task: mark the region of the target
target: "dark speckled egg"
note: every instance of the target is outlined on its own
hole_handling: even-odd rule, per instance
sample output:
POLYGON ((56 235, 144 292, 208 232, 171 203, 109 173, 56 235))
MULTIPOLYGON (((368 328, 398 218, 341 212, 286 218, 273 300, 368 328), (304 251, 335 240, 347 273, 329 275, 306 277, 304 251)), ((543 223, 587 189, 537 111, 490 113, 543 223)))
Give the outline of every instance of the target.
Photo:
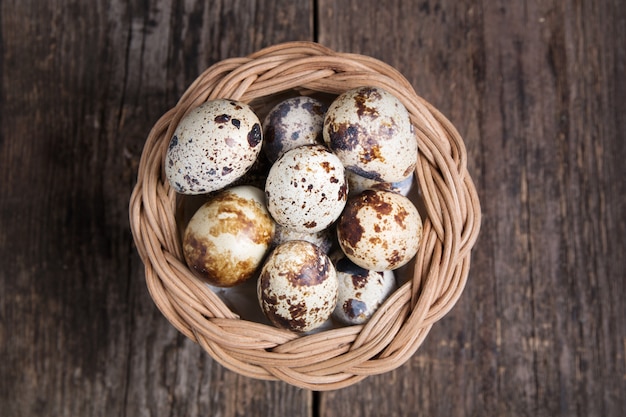
POLYGON ((232 184, 248 171, 256 161, 262 147, 262 133, 259 118, 247 104, 231 100, 217 99, 208 101, 193 109, 180 121, 169 143, 165 159, 165 172, 170 185, 179 193, 192 195, 209 193, 226 187, 232 184))
POLYGON ((322 326, 330 317, 336 305, 338 286, 335 268, 329 258, 324 254, 320 248, 309 242, 297 240, 284 243, 278 246, 271 252, 263 266, 257 284, 257 294, 260 306, 267 318, 277 327, 298 332, 307 332, 322 326))
POLYGON ((323 145, 322 128, 324 116, 328 106, 315 98, 304 96, 298 96, 284 100, 271 109, 263 121, 264 141, 263 147, 265 154, 269 161, 273 162, 289 150, 301 146, 319 143, 323 145))
POLYGON ((393 271, 372 271, 358 266, 345 257, 335 263, 339 285, 337 305, 333 313, 334 318, 347 325, 362 324, 367 322, 377 309, 396 288, 395 276, 393 271))
POLYGON ((265 187, 268 209, 274 219, 281 225, 298 232, 315 233, 327 228, 339 217, 345 205, 347 198, 347 185, 344 168, 339 158, 322 145, 311 145, 295 148, 285 153, 273 164, 268 174, 265 187))
POLYGON ((323 131, 324 140, 329 147, 339 158, 348 170, 368 179, 387 182, 398 182, 408 177, 416 166, 418 145, 408 111, 395 96, 381 88, 364 86, 347 91, 336 98, 331 104, 325 116, 323 131))
POLYGON ((422 233, 422 223, 421 218, 414 204, 406 197, 390 191, 374 190, 365 190, 360 194, 349 199, 343 212, 337 224, 337 235, 340 247, 349 259, 363 268, 378 271, 391 270, 396 269, 408 263, 417 253, 422 233))

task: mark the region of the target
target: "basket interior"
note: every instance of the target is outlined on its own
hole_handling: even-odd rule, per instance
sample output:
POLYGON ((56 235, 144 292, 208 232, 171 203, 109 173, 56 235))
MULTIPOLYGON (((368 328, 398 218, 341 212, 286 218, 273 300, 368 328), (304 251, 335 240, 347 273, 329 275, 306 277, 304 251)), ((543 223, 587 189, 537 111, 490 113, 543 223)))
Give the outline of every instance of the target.
MULTIPOLYGON (((258 304, 256 292, 256 283, 257 275, 245 282, 234 287, 226 288, 213 286, 207 283, 206 286, 217 295, 227 308, 239 317, 239 319, 270 326, 273 326, 263 314, 258 304)), ((305 95, 315 98, 329 105, 338 95, 310 90, 296 89, 289 89, 284 91, 257 98, 248 103, 262 122, 273 107, 283 101, 290 98, 305 95)), ((211 199, 211 194, 192 195, 176 194, 176 221, 178 233, 178 238, 182 243, 182 237, 187 224, 198 208, 211 199)), ((259 157, 263 166, 262 168, 253 167, 248 174, 254 174, 256 170, 259 175, 252 175, 251 179, 242 182, 263 189, 266 171, 270 163, 264 160, 263 151, 259 157)), ((410 262, 394 271, 398 288, 412 280, 415 264, 415 257, 410 262)), ((427 211, 415 177, 412 188, 407 196, 417 208, 422 220, 426 219, 427 211)), ((347 326, 331 318, 322 326, 305 334, 312 334, 347 326)))
MULTIPOLYGON (((130 225, 137 248, 145 267, 146 284, 154 303, 174 327, 201 346, 218 362, 235 372, 254 378, 284 381, 303 388, 326 390, 348 386, 368 376, 389 371, 401 365, 418 349, 433 325, 450 311, 463 292, 469 271, 471 250, 477 238, 481 222, 480 205, 474 185, 467 171, 467 154, 461 136, 445 116, 416 94, 412 86, 397 70, 371 57, 336 52, 312 42, 294 42, 272 46, 244 58, 227 59, 210 67, 192 83, 176 105, 160 118, 149 133, 141 156, 136 185, 130 199, 130 225), (282 99, 297 95, 311 95, 329 100, 346 90, 363 85, 378 86, 397 96, 408 109, 418 140, 418 163, 415 173, 417 187, 409 197, 417 207, 423 219, 422 239, 416 258, 400 270, 402 284, 364 325, 332 327, 310 334, 297 334, 233 312, 236 308, 227 304, 219 289, 211 288, 192 273, 183 260, 180 234, 194 209, 202 203, 203 197, 184 197, 176 194, 165 179, 163 166, 168 143, 178 123, 190 109, 212 98, 228 98, 249 103, 262 120, 269 110, 282 99)), ((243 292, 252 290, 252 283, 240 288, 243 292)))

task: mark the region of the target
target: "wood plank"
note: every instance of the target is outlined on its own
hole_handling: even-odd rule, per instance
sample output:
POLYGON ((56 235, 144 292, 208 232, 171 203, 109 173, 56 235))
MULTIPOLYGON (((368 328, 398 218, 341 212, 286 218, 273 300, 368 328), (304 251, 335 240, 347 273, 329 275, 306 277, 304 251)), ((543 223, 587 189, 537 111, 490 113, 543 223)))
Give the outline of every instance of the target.
POLYGON ((225 415, 310 415, 312 393, 281 383, 264 382, 241 377, 221 367, 194 344, 176 332, 155 308, 145 288, 142 266, 132 244, 128 221, 127 207, 143 142, 152 124, 168 109, 201 70, 220 59, 243 55, 267 45, 288 40, 313 38, 311 3, 294 7, 285 1, 264 1, 252 3, 153 0, 126 2, 119 1, 59 2, 14 2, 1 4, 1 48, 0 213, 0 286, 0 357, 0 408, 4 416, 41 415, 225 415))
POLYGON ((345 390, 321 394, 320 415, 525 415, 554 416, 621 415, 625 407, 626 379, 624 369, 626 330, 624 303, 624 239, 624 145, 618 134, 624 127, 625 85, 622 74, 624 68, 625 10, 618 2, 482 2, 478 1, 402 2, 353 2, 341 9, 334 2, 320 1, 320 41, 333 48, 375 56, 397 67, 413 84, 418 92, 447 115, 467 140, 470 167, 483 203, 484 221, 466 291, 455 309, 434 327, 424 345, 407 364, 391 373, 370 378, 345 390))
POLYGON ((0 3, 0 318, 0 409, 3 415, 355 415, 448 415, 619 416, 626 407, 626 292, 625 279, 626 147, 621 135, 626 129, 626 48, 626 9, 619 0, 589 1, 403 1, 291 2, 111 1, 0 3), (226 370, 174 329, 155 308, 145 288, 141 264, 133 247, 127 221, 127 207, 145 134, 160 115, 171 106, 199 72, 219 59, 242 55, 284 40, 311 39, 316 30, 322 43, 339 50, 364 53, 393 64, 409 78, 419 93, 448 115, 466 139, 471 172, 478 187, 485 215, 467 289, 455 309, 433 328, 422 348, 402 367, 340 391, 316 394, 280 383, 251 380, 226 370), (317 29, 313 29, 313 4, 318 6, 317 29))

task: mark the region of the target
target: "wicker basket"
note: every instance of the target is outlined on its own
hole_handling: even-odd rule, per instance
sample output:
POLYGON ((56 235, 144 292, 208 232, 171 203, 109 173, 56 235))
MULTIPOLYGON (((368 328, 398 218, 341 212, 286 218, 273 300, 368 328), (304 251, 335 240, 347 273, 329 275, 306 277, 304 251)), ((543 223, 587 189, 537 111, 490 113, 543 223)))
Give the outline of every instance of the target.
POLYGON ((145 277, 151 297, 164 316, 182 333, 199 344, 216 360, 231 370, 253 378, 285 381, 296 386, 316 390, 329 390, 348 386, 370 375, 383 373, 399 367, 418 349, 434 323, 441 319, 454 305, 464 289, 470 265, 470 252, 476 240, 480 225, 480 207, 475 188, 466 168, 466 151, 459 133, 442 114, 417 95, 408 81, 395 69, 375 59, 360 55, 335 52, 315 43, 293 42, 269 47, 244 58, 226 59, 210 67, 195 80, 176 105, 161 117, 150 132, 145 144, 138 171, 138 179, 130 201, 130 222, 137 249, 145 265, 145 277), (188 110, 210 99, 229 98, 260 106, 267 105, 282 95, 291 93, 306 94, 316 93, 337 95, 348 89, 363 85, 378 86, 388 90, 401 100, 408 109, 418 138, 419 156, 415 177, 421 193, 420 203, 425 215, 422 241, 409 278, 381 307, 367 324, 324 330, 315 334, 301 335, 260 323, 241 319, 203 282, 194 276, 184 262, 177 223, 177 195, 164 178, 163 162, 169 140, 178 123, 188 110))

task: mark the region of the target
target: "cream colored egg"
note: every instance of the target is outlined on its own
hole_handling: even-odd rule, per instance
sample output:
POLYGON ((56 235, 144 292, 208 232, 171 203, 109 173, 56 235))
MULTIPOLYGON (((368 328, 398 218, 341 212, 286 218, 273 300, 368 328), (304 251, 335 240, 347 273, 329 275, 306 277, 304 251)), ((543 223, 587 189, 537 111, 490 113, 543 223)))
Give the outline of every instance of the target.
POLYGON ((361 267, 376 271, 393 270, 406 264, 414 257, 418 249, 422 233, 422 223, 421 218, 415 206, 408 198, 394 192, 377 190, 367 190, 356 196, 350 198, 337 224, 337 236, 341 248, 348 258, 361 267))
POLYGON ((274 236, 275 224, 265 206, 263 193, 260 189, 250 186, 238 186, 222 191, 214 196, 197 210, 188 223, 183 236, 183 250, 186 261, 191 270, 212 285, 223 287, 231 287, 250 279, 259 268, 271 245, 274 236))
POLYGON ((365 86, 347 91, 336 98, 331 104, 325 116, 323 132, 325 142, 343 163, 346 169, 366 178, 386 182, 396 182, 407 178, 416 166, 418 145, 408 111, 396 97, 382 88, 365 86))
POLYGON ((344 256, 335 264, 339 283, 337 305, 333 313, 334 317, 341 322, 349 325, 365 323, 396 288, 395 276, 393 271, 372 271, 358 266, 344 256))
POLYGON ((290 229, 300 232, 314 233, 327 228, 339 217, 345 205, 347 198, 347 183, 345 177, 344 168, 339 159, 323 145, 312 145, 299 147, 288 151, 275 162, 269 171, 265 187, 268 209, 276 222, 290 229))
POLYGON ((209 193, 226 187, 232 184, 249 170, 255 162, 262 148, 262 133, 259 119, 249 105, 233 100, 217 99, 208 101, 193 109, 180 121, 169 143, 165 159, 165 172, 170 185, 179 193, 192 195, 209 193))
POLYGON ((309 242, 297 240, 287 242, 280 245, 273 250, 264 264, 257 282, 257 295, 261 308, 268 319, 277 327, 298 332, 308 332, 322 326, 330 317, 336 305, 338 286, 335 268, 330 260, 319 247, 309 242))

